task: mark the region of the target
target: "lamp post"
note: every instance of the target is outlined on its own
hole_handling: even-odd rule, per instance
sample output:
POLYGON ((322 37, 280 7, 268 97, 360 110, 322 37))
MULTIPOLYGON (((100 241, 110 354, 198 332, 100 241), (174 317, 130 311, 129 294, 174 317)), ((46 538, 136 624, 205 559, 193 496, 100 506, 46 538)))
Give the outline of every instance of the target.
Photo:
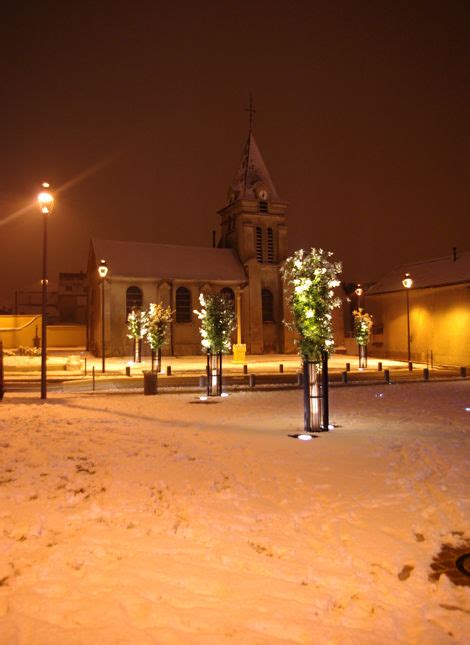
POLYGON ((47 276, 47 216, 52 212, 54 204, 54 199, 50 191, 50 186, 48 182, 43 182, 41 191, 38 195, 38 200, 40 209, 43 214, 43 258, 42 283, 42 314, 41 337, 41 399, 47 399, 47 369, 46 365, 47 359, 47 285, 48 281, 47 276))
POLYGON ((102 359, 102 373, 105 373, 105 294, 104 285, 106 276, 108 272, 108 268, 104 259, 102 259, 98 268, 98 272, 101 279, 101 329, 102 359))
POLYGON ((408 365, 409 369, 412 369, 411 358, 411 347, 410 324, 410 320, 409 297, 409 291, 413 284, 413 281, 409 273, 405 273, 402 283, 405 288, 406 292, 406 298, 407 320, 407 341, 408 361, 408 365))
POLYGON ((358 309, 360 309, 361 297, 363 294, 363 289, 361 285, 362 284, 357 284, 357 288, 355 289, 355 293, 357 297, 357 303, 358 309))

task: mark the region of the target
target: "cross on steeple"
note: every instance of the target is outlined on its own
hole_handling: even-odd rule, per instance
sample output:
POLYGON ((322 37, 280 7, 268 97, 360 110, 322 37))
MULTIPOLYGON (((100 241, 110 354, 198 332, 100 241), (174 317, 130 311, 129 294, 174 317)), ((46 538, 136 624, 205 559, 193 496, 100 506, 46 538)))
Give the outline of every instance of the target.
POLYGON ((253 107, 253 99, 251 91, 249 94, 249 107, 245 109, 249 114, 249 134, 253 133, 252 132, 253 127, 254 115, 256 114, 256 110, 253 107))

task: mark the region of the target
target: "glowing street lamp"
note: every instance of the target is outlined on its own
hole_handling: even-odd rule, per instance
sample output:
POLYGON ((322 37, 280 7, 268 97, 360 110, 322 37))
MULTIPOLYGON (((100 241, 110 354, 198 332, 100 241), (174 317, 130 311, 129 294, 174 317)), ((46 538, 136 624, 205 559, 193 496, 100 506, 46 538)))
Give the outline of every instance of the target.
POLYGON ((48 282, 47 273, 47 217, 52 212, 54 205, 54 198, 50 191, 50 186, 48 182, 43 182, 41 191, 37 197, 40 209, 43 215, 43 258, 42 283, 42 314, 41 337, 41 399, 47 398, 47 327, 47 286, 48 282))
POLYGON ((406 297, 407 319, 407 336, 408 358, 408 366, 410 370, 412 369, 411 356, 411 348, 410 325, 410 320, 409 297, 409 291, 413 284, 413 281, 409 273, 405 273, 402 283, 405 288, 406 292, 406 297))
POLYGON ((108 268, 104 259, 102 259, 98 268, 98 273, 101 279, 101 313, 102 351, 102 373, 105 373, 105 296, 104 285, 106 276, 108 272, 108 268))
POLYGON ((357 288, 355 289, 355 293, 357 297, 357 302, 358 310, 360 307, 360 299, 364 292, 362 287, 361 284, 357 284, 357 288))

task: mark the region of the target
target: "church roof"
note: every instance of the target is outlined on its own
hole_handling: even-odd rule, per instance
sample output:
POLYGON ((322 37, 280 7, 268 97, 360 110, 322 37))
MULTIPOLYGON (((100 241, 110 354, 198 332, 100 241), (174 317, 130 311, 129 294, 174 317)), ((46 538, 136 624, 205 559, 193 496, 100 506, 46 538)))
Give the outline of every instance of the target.
POLYGON ((268 199, 272 201, 279 202, 279 197, 252 133, 250 132, 243 152, 241 162, 235 177, 230 186, 230 190, 234 199, 243 199, 258 200, 259 198, 255 190, 260 187, 264 188, 268 195, 268 199))
POLYGON ((223 280, 238 283, 245 282, 247 278, 243 267, 235 252, 231 249, 160 244, 125 241, 104 240, 93 238, 91 242, 97 261, 105 258, 109 271, 109 276, 144 278, 213 281, 223 280))
POLYGON ((452 254, 445 257, 405 264, 397 267, 383 277, 370 288, 367 291, 367 295, 372 295, 396 291, 404 289, 402 282, 405 273, 409 273, 413 281, 413 288, 426 288, 464 283, 470 282, 470 252, 458 252, 455 260, 452 254))

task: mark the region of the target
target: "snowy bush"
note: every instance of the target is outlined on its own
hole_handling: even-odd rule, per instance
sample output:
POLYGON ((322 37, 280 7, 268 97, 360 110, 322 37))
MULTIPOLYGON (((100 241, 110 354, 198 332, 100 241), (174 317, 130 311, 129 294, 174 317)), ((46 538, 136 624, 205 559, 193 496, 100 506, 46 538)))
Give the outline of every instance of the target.
POLYGON ((160 304, 150 303, 145 322, 144 331, 146 341, 152 350, 156 351, 164 345, 168 331, 168 327, 171 321, 173 312, 169 306, 165 308, 160 304))
POLYGON ((354 334, 357 344, 363 346, 367 346, 369 339, 373 323, 372 315, 366 312, 364 312, 362 308, 353 311, 354 323, 354 334))
POLYGON ((129 339, 133 339, 137 341, 141 339, 145 336, 146 325, 147 321, 147 315, 145 311, 133 310, 128 316, 127 326, 128 328, 128 332, 127 336, 129 339))
POLYGON ((293 316, 293 323, 289 324, 284 321, 286 325, 298 332, 300 338, 298 342, 300 354, 315 362, 320 362, 322 353, 325 350, 330 353, 334 347, 332 327, 332 310, 341 305, 340 299, 334 295, 333 289, 341 284, 336 276, 343 270, 340 262, 335 262, 330 259, 333 254, 322 249, 312 248, 309 253, 305 253, 302 249, 296 252, 285 261, 281 271, 288 289, 288 300, 293 316))
POLYGON ((220 295, 206 295, 200 294, 199 299, 202 308, 201 311, 194 310, 200 321, 200 325, 201 343, 204 351, 215 353, 228 353, 231 349, 231 341, 230 337, 232 332, 235 327, 235 313, 231 302, 220 295))

